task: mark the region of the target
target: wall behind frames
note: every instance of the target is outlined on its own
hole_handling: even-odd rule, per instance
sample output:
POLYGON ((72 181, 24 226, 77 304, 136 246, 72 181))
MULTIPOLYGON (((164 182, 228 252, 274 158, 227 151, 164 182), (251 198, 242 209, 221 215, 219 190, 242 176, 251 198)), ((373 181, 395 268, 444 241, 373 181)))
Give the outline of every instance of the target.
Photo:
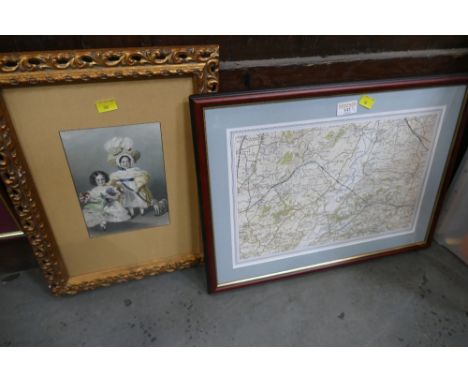
POLYGON ((13 234, 19 230, 18 226, 10 212, 8 203, 6 197, 3 193, 0 197, 0 239, 6 239, 7 234, 13 234))
MULTIPOLYGON (((220 44, 220 91, 238 91, 341 82, 398 78, 405 77, 459 73, 466 72, 468 67, 468 37, 464 36, 0 36, 0 52, 42 51, 53 50, 138 47, 167 45, 220 44)), ((0 242, 0 272, 10 272, 31 267, 35 265, 31 250, 23 237, 0 242)), ((3 204, 0 208, 0 234, 14 227, 15 223, 5 211, 3 204)), ((468 134, 465 132, 457 163, 459 163, 468 144, 468 134)))

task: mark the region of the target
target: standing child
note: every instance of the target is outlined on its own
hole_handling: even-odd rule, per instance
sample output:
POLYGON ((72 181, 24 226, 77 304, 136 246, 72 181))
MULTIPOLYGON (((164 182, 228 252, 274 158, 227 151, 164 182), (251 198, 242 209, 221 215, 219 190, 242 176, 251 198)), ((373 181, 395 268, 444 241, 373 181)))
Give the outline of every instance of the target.
POLYGON ((146 209, 152 207, 156 216, 166 213, 168 209, 167 199, 157 200, 153 198, 152 194, 148 186, 150 177, 148 172, 135 166, 135 162, 140 158, 140 152, 133 149, 133 140, 129 138, 114 137, 105 144, 105 148, 108 153, 108 162, 117 166, 118 170, 111 173, 109 184, 119 189, 122 194, 121 200, 124 207, 127 208, 132 217, 134 214, 134 209, 138 209, 143 216, 146 209))

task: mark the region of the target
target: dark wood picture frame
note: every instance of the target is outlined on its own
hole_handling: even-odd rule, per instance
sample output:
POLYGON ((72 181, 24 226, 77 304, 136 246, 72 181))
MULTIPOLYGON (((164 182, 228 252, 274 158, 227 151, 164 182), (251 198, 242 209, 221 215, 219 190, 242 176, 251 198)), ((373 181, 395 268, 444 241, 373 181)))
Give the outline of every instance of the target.
POLYGON ((234 106, 255 105, 284 101, 343 95, 352 95, 381 92, 429 88, 456 85, 464 85, 468 87, 468 76, 462 75, 424 77, 379 81, 373 81, 280 89, 276 90, 256 91, 240 93, 230 93, 210 95, 195 95, 190 97, 190 101, 193 135, 196 156, 200 204, 203 222, 202 226, 203 230, 208 289, 210 293, 229 290, 240 287, 247 286, 308 273, 318 270, 412 250, 421 249, 428 247, 432 239, 444 194, 448 187, 454 168, 461 141, 463 131, 468 121, 467 90, 465 92, 447 159, 445 164, 436 199, 424 240, 401 248, 390 248, 386 250, 370 253, 366 253, 337 261, 300 269, 225 283, 220 283, 217 274, 217 262, 219 256, 229 256, 225 253, 217 253, 215 249, 215 239, 212 204, 212 196, 213 190, 210 182, 205 113, 208 109, 234 106))

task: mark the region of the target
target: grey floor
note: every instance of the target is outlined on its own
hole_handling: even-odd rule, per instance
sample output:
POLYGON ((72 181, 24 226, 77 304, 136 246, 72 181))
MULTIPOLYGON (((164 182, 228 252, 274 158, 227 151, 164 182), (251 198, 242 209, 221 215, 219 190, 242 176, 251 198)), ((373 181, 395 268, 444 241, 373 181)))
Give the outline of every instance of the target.
POLYGON ((38 270, 0 276, 0 346, 352 346, 468 346, 468 267, 448 251, 435 244, 429 249, 374 260, 266 284, 208 296, 205 290, 205 275, 202 267, 176 272, 69 297, 55 297, 49 294, 38 270))

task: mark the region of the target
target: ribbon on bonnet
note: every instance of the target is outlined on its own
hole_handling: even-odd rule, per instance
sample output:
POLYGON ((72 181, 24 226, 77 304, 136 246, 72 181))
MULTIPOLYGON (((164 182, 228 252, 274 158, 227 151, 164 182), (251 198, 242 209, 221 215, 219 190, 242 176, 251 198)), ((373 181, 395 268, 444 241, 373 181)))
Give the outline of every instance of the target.
POLYGON ((141 155, 139 151, 135 150, 133 147, 134 143, 132 139, 128 137, 115 137, 107 141, 104 145, 104 149, 108 152, 107 161, 110 164, 119 166, 120 159, 124 156, 127 156, 130 160, 132 167, 137 162, 141 155))

